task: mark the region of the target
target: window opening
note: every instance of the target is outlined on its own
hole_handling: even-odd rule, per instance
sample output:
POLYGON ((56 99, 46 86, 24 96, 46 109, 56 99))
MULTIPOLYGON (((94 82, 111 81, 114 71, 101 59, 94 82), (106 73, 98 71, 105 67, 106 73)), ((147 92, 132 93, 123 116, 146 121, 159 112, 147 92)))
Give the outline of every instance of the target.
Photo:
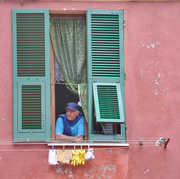
POLYGON ((96 121, 95 108, 93 104, 94 113, 93 118, 93 134, 108 134, 106 135, 110 134, 108 135, 113 134, 121 134, 121 124, 119 123, 104 123, 98 122, 96 121))
MULTIPOLYGON (((86 71, 83 70, 87 68, 86 65, 86 44, 85 40, 86 36, 86 30, 84 26, 85 22, 85 19, 81 17, 81 18, 74 16, 63 16, 59 16, 57 20, 53 18, 49 23, 53 23, 50 28, 51 38, 53 42, 53 48, 55 52, 55 65, 54 63, 55 69, 55 104, 56 112, 54 125, 56 125, 56 121, 59 115, 65 113, 65 108, 68 102, 72 102, 79 103, 78 90, 78 84, 82 85, 82 81, 86 83, 86 71)), ((79 112, 83 112, 81 107, 79 112)), ((55 129, 54 132, 55 134, 55 129)))
POLYGON ((57 119, 60 114, 64 114, 66 113, 66 109, 65 109, 68 102, 73 102, 78 103, 79 99, 78 95, 73 94, 68 88, 67 90, 66 84, 63 77, 58 65, 56 57, 55 58, 55 98, 56 114, 56 121, 57 119))
MULTIPOLYGON (((55 92, 56 110, 56 118, 55 122, 57 119, 59 114, 64 113, 65 113, 65 108, 67 103, 72 101, 77 103, 79 101, 79 97, 71 92, 67 89, 65 80, 64 79, 61 71, 59 68, 59 66, 56 57, 55 58, 55 92)), ((93 116, 93 134, 105 134, 109 135, 116 134, 121 134, 122 128, 124 128, 124 124, 119 123, 105 122, 107 123, 97 122, 96 120, 95 109, 94 109, 93 110, 94 115, 93 116)), ((57 16, 50 19, 57 19, 55 18, 62 19, 71 19, 72 17, 71 15, 67 16, 68 15, 64 15, 60 16, 57 16)), ((78 19, 85 19, 81 16, 79 16, 78 19), (79 18, 80 17, 82 18, 79 18)), ((93 108, 94 108, 94 103, 93 101, 93 108)), ((87 130, 87 129, 88 128, 84 129, 87 130)), ((86 51, 86 48, 85 49, 86 51)), ((86 52, 85 53, 86 55, 86 52)), ((87 62, 87 59, 86 60, 87 62)))

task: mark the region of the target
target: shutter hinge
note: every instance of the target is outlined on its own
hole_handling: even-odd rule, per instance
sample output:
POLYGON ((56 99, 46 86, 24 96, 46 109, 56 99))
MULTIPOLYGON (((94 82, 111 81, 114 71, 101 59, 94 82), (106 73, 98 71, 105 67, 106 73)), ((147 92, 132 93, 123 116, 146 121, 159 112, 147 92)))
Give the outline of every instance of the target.
POLYGON ((126 73, 124 73, 124 78, 126 81, 126 73))
POLYGON ((52 133, 52 127, 50 127, 50 133, 52 133))
POLYGON ((125 26, 125 20, 123 20, 123 26, 125 26))

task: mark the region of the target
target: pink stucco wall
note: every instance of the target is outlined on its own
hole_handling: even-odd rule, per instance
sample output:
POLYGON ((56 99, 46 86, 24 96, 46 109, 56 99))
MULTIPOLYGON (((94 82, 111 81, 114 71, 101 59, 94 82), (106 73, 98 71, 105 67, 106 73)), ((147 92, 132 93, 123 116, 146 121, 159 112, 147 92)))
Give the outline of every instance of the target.
POLYGON ((178 179, 180 168, 180 157, 179 153, 180 145, 179 141, 180 117, 179 108, 180 110, 180 69, 180 47, 179 43, 180 35, 180 2, 80 2, 45 2, 25 1, 22 6, 19 2, 13 2, 4 0, 4 2, 0 2, 0 103, 0 178, 10 179, 11 178, 23 179, 60 178, 101 178, 142 179, 146 178, 157 179, 178 179), (124 9, 126 23, 125 30, 125 69, 127 76, 125 85, 126 105, 127 140, 129 140, 130 148, 95 148, 95 160, 87 162, 84 166, 59 165, 59 166, 48 166, 48 147, 45 145, 1 145, 3 140, 12 141, 12 42, 11 19, 11 8, 47 8, 56 10, 60 9, 77 10, 86 9, 89 7, 92 9, 124 9), (140 147, 137 142, 132 141, 137 139, 156 140, 162 137, 169 137, 171 140, 166 149, 156 146, 155 142, 151 145, 145 143, 140 147))

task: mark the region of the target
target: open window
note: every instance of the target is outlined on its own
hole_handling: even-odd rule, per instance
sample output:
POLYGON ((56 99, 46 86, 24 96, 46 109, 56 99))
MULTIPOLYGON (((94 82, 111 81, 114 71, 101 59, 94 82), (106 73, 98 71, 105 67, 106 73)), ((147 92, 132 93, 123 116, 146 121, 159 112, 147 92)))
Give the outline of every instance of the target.
MULTIPOLYGON (((45 9, 33 9, 29 10, 15 9, 12 12, 13 40, 13 136, 14 140, 25 140, 29 139, 36 140, 46 140, 55 137, 55 131, 56 116, 55 112, 55 89, 54 66, 52 69, 55 57, 51 44, 49 49, 49 10, 45 9)), ((87 31, 86 35, 87 45, 87 71, 88 111, 88 127, 86 127, 86 136, 90 140, 107 140, 112 141, 121 139, 125 139, 125 108, 124 85, 124 29, 123 31, 124 20, 123 11, 105 10, 92 10, 88 9, 86 15, 86 27, 87 31)))
MULTIPOLYGON (((55 124, 57 119, 59 115, 65 113, 66 111, 65 109, 68 102, 73 102, 77 103, 80 102, 84 102, 80 98, 80 92, 83 88, 87 90, 87 84, 86 71, 87 67, 86 62, 87 64, 86 53, 86 23, 85 14, 70 14, 71 12, 67 15, 63 14, 50 14, 50 35, 54 54, 51 59, 55 62, 55 70, 51 72, 55 74, 55 79, 51 83, 53 86, 55 83, 55 91, 54 98, 56 102, 55 107, 56 110, 54 124, 55 124)), ((82 109, 84 106, 82 105, 80 112, 85 112, 82 109)), ((51 133, 55 133, 55 131, 51 133)), ((86 124, 86 119, 85 122, 86 124)))

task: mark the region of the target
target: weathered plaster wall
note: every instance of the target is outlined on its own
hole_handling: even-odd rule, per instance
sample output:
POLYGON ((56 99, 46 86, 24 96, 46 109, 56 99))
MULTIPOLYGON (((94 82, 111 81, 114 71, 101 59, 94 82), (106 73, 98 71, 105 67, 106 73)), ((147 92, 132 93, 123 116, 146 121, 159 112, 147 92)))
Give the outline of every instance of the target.
POLYGON ((163 137, 169 137, 171 140, 166 150, 161 147, 145 145, 141 147, 136 144, 131 142, 129 148, 122 149, 122 148, 111 149, 101 148, 95 148, 95 160, 87 162, 84 166, 78 166, 74 167, 70 165, 48 166, 47 160, 49 148, 45 145, 29 145, 15 146, 10 145, 0 146, 0 177, 8 179, 10 178, 27 179, 33 178, 38 179, 45 178, 49 179, 58 178, 106 178, 139 179, 149 178, 162 179, 179 179, 180 161, 179 151, 180 145, 178 141, 180 125, 179 100, 180 102, 180 80, 179 82, 180 73, 179 69, 180 65, 180 50, 179 39, 180 25, 179 21, 180 15, 180 2, 77 2, 46 2, 24 1, 23 5, 18 2, 5 1, 0 3, 0 72, 1 76, 0 81, 0 141, 4 140, 12 140, 12 53, 11 8, 40 8, 77 10, 90 8, 93 9, 124 9, 126 23, 125 30, 125 69, 127 76, 125 87, 126 95, 126 108, 127 140, 156 138, 163 137))

